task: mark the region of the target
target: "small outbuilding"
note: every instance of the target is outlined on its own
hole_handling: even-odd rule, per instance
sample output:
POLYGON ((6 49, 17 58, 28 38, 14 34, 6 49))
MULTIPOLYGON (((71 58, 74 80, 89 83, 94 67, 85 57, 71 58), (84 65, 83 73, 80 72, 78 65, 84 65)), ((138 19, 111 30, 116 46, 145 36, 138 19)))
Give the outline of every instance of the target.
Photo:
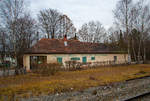
POLYGON ((115 50, 107 45, 101 43, 97 43, 81 42, 77 40, 71 39, 73 40, 67 40, 66 38, 62 39, 50 39, 44 38, 40 40, 36 43, 36 44, 24 53, 23 59, 23 63, 24 67, 28 70, 32 69, 32 64, 35 63, 39 64, 44 63, 60 63, 64 65, 65 68, 65 65, 66 61, 75 61, 85 63, 85 64, 89 62, 93 63, 96 62, 113 61, 119 63, 126 63, 128 59, 128 55, 127 52, 124 52, 115 50))

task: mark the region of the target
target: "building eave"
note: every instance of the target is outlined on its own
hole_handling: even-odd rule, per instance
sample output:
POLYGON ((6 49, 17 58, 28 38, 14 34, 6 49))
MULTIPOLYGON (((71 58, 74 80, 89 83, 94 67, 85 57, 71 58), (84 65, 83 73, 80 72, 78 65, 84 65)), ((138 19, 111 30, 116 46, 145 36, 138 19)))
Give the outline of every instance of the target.
POLYGON ((127 54, 127 52, 123 51, 113 51, 109 52, 46 52, 48 53, 44 52, 27 52, 23 54, 127 54))

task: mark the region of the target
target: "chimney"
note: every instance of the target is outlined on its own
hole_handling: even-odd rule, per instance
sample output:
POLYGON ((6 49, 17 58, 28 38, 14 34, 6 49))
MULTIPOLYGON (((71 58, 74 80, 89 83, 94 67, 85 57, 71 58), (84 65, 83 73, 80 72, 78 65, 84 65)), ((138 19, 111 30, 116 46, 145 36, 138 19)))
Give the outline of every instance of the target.
POLYGON ((77 40, 77 37, 75 32, 75 36, 74 39, 77 40))
POLYGON ((67 46, 67 35, 64 35, 64 45, 67 46))

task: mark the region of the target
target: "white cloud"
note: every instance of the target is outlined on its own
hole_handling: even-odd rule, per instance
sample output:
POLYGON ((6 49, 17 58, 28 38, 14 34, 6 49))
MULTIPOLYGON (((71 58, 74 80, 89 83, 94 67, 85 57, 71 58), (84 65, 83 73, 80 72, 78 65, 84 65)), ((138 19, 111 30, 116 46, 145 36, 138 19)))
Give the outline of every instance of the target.
POLYGON ((107 27, 112 25, 113 21, 113 17, 112 10, 115 8, 117 0, 26 0, 30 2, 30 7, 32 12, 34 16, 38 13, 38 11, 42 9, 51 8, 56 9, 63 13, 67 14, 72 20, 77 28, 78 28, 84 23, 92 20, 96 20, 100 21, 103 25, 103 26, 107 27))

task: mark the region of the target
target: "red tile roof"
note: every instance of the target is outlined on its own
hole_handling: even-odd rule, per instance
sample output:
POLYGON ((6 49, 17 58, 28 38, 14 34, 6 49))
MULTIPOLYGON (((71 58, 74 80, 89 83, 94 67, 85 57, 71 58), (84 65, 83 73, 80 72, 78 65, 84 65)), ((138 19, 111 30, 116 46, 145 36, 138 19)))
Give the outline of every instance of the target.
POLYGON ((123 52, 122 52, 114 50, 108 46, 103 44, 97 43, 81 42, 77 40, 67 40, 67 46, 64 45, 64 40, 62 39, 50 39, 44 38, 42 39, 35 44, 35 45, 25 52, 27 54, 90 54, 94 53, 98 54, 103 53, 125 53, 123 52))

